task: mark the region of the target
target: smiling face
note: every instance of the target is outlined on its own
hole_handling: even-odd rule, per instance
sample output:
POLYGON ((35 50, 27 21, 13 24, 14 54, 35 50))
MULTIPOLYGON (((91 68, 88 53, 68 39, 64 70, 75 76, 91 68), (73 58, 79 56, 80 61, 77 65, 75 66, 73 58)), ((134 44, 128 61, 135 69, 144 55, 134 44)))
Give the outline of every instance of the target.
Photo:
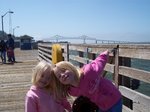
POLYGON ((75 80, 74 76, 76 75, 71 71, 66 69, 65 69, 57 67, 56 67, 52 70, 54 70, 54 73, 55 75, 61 83, 67 85, 68 84, 72 85, 75 80))

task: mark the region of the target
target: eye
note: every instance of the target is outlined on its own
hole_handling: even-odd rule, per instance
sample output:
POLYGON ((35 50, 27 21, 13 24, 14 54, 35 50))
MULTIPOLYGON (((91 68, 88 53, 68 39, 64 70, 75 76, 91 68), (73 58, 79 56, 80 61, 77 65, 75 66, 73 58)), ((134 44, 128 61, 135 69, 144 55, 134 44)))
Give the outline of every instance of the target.
POLYGON ((58 76, 58 79, 62 78, 61 77, 60 73, 58 76))
POLYGON ((61 78, 61 74, 59 73, 55 73, 56 76, 59 80, 61 78))
POLYGON ((61 70, 62 74, 63 73, 67 70, 63 68, 61 70))
POLYGON ((42 79, 44 76, 44 74, 42 74, 41 77, 42 79))

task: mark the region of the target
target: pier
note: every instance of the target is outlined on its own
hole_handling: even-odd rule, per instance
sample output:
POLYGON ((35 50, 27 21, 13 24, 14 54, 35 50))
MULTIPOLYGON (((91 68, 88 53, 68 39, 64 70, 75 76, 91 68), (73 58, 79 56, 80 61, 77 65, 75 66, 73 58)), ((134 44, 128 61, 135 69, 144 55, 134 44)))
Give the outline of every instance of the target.
MULTIPOLYGON (((32 68, 36 65, 39 60, 44 60, 48 62, 52 63, 52 44, 60 44, 63 55, 63 59, 71 62, 78 67, 82 67, 83 65, 88 63, 92 60, 96 58, 99 53, 107 49, 111 49, 117 46, 117 44, 80 44, 60 43, 38 43, 38 50, 25 50, 15 49, 15 54, 17 63, 11 64, 0 64, 0 112, 24 112, 25 95, 27 91, 31 85, 32 68)), ((150 66, 150 44, 132 44, 134 45, 126 44, 120 44, 117 49, 114 55, 110 55, 113 61, 106 64, 104 71, 105 77, 108 77, 116 86, 120 90, 122 94, 123 104, 123 112, 150 112, 150 94, 144 93, 137 91, 140 85, 140 82, 148 84, 150 83, 150 69, 146 69, 146 67, 150 66), (147 65, 143 65, 145 69, 141 69, 137 67, 137 68, 132 65, 134 60, 140 61, 143 60, 149 64, 147 65)), ((149 85, 146 87, 147 91, 150 91, 149 85)))
POLYGON ((0 112, 24 112, 25 96, 26 93, 29 88, 30 88, 31 84, 32 69, 37 63, 38 62, 37 57, 38 53, 37 50, 27 50, 23 51, 18 48, 16 50, 15 48, 16 63, 12 64, 11 63, 3 64, 0 61, 0 112))

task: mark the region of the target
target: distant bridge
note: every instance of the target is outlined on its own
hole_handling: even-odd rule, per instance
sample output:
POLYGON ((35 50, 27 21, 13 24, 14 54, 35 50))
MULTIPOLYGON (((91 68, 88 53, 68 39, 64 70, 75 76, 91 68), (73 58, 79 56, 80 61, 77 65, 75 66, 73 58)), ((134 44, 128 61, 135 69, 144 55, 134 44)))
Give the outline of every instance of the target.
POLYGON ((73 41, 72 40, 74 41, 70 43, 75 43, 74 39, 75 40, 76 40, 77 43, 85 43, 83 44, 90 43, 96 43, 94 44, 102 43, 106 44, 105 43, 109 44, 107 43, 118 44, 122 44, 120 43, 127 44, 131 43, 133 42, 123 41, 107 40, 103 40, 95 38, 94 38, 84 35, 77 37, 66 37, 58 35, 56 35, 54 36, 49 38, 45 38, 44 41, 47 41, 45 42, 50 41, 55 42, 53 41, 58 42, 63 42, 61 41, 71 42, 69 40, 73 41))

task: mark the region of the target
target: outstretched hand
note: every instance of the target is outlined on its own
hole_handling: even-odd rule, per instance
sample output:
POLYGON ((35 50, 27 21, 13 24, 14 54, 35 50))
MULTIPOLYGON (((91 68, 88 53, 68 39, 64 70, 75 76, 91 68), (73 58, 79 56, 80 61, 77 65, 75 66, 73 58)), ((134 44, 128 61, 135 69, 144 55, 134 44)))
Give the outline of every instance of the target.
POLYGON ((115 53, 119 46, 117 45, 116 47, 110 50, 109 49, 109 53, 111 53, 115 54, 115 53))
POLYGON ((114 54, 117 48, 112 48, 114 49, 109 50, 109 53, 113 53, 114 54))

